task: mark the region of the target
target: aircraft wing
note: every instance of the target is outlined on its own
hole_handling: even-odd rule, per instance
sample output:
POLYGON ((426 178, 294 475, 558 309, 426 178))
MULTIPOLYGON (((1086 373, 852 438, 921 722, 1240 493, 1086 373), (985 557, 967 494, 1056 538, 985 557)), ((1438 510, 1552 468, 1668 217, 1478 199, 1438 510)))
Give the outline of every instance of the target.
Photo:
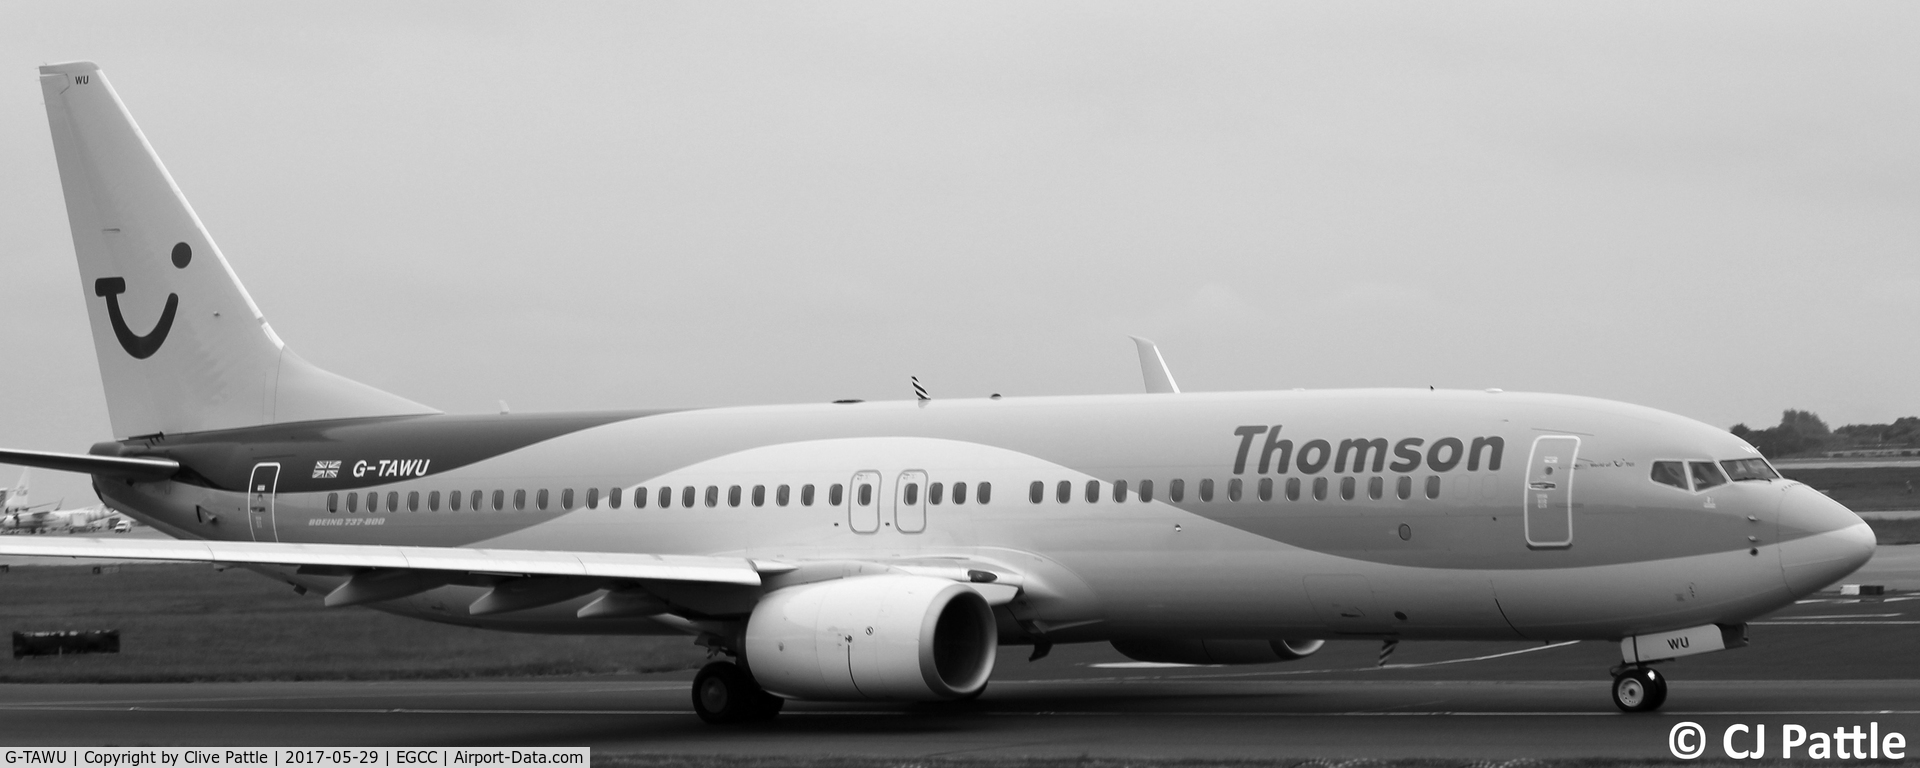
POLYGON ((791 571, 791 566, 774 563, 759 565, 750 559, 729 557, 374 545, 310 544, 189 540, 76 540, 60 541, 0 540, 0 554, 29 556, 155 560, 230 564, 307 566, 350 572, 364 568, 447 572, 486 575, 588 577, 623 580, 660 580, 759 586, 761 572, 791 571))

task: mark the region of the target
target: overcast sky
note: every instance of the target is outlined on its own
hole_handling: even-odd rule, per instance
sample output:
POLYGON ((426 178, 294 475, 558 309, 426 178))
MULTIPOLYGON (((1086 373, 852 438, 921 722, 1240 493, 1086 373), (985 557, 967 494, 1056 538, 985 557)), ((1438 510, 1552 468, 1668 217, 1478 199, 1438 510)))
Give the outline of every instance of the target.
MULTIPOLYGON (((532 411, 908 398, 914 374, 938 397, 1137 392, 1141 385, 1128 333, 1154 338, 1186 390, 1428 386, 1569 392, 1645 404, 1724 426, 1776 424, 1782 408, 1812 409, 1837 426, 1920 413, 1920 87, 1920 6, 1913 3, 1018 3, 10 3, 0 7, 1 445, 75 452, 110 436, 35 66, 80 58, 99 62, 270 321, 290 346, 318 365, 451 412, 532 411)), ((36 472, 35 499, 91 503, 83 476, 36 472)))

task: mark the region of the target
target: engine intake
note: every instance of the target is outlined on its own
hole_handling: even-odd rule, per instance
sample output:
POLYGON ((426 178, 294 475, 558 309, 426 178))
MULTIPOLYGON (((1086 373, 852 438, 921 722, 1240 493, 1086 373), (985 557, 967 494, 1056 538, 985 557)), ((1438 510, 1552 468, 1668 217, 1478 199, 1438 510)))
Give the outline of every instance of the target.
POLYGON ((1207 640, 1185 639, 1131 639, 1111 641, 1111 645, 1122 654, 1137 661, 1166 663, 1227 665, 1271 663, 1301 659, 1311 655, 1321 649, 1325 640, 1207 640))
POLYGON ((997 651, 997 628, 990 608, 980 594, 964 584, 932 577, 888 574, 793 586, 769 593, 754 607, 746 629, 745 658, 752 675, 767 691, 791 698, 823 700, 874 700, 934 701, 960 698, 983 688, 992 669, 997 651))

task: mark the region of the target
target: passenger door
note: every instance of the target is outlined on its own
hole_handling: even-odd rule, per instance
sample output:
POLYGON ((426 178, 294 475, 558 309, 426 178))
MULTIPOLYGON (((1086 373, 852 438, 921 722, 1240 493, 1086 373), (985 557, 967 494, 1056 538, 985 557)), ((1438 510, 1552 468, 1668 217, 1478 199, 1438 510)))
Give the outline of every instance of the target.
POLYGON ((278 541, 274 509, 274 499, 280 467, 279 463, 260 463, 253 468, 248 484, 247 497, 247 515, 252 536, 255 541, 278 541))
POLYGON ((1532 548, 1569 548, 1572 542, 1572 506, 1571 487, 1580 440, 1577 436, 1548 435, 1539 437, 1534 441, 1528 462, 1523 513, 1526 543, 1532 548))
POLYGON ((925 530, 927 502, 926 472, 919 470, 908 470, 901 473, 896 485, 894 526, 902 533, 919 533, 925 530))
POLYGON ((849 527, 855 533, 869 534, 877 531, 880 525, 880 514, 879 489, 881 476, 877 471, 865 470, 855 473, 851 481, 847 499, 849 527))

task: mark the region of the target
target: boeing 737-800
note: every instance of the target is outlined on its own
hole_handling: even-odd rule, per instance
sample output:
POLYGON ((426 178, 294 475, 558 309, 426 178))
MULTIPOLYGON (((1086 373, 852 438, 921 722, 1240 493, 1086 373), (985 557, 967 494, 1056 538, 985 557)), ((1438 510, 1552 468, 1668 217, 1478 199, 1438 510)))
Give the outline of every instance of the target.
POLYGON ((323 371, 292 353, 267 323, 98 68, 79 61, 40 68, 43 89, 114 439, 81 454, 3 451, 0 461, 91 474, 101 499, 180 541, 4 541, 3 553, 231 562, 324 594, 327 606, 362 605, 434 621, 528 632, 687 635, 731 659, 705 667, 693 682, 693 708, 709 722, 772 717, 786 699, 936 701, 979 694, 1002 647, 1107 641, 1131 658, 1160 662, 1257 663, 1301 658, 1330 638, 1604 640, 1622 644, 1612 697, 1623 711, 1659 707, 1667 688, 1653 663, 1745 644, 1745 623, 1840 579, 1870 558, 1875 537, 1856 515, 1808 487, 1781 478, 1753 447, 1717 427, 1649 408, 1583 397, 1491 391, 1388 390, 1180 393, 1149 344, 1139 350, 1149 392, 1130 395, 857 402, 550 415, 451 415, 323 371))

